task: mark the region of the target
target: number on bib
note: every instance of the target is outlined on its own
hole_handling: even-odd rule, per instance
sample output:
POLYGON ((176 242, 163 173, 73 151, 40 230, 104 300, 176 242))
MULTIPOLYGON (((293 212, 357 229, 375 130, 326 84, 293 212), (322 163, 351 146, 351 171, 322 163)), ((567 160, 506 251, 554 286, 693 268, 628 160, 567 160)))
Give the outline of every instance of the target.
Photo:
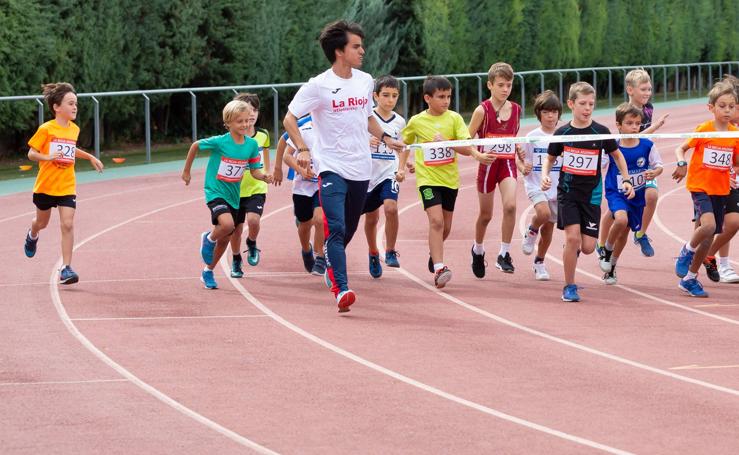
POLYGON ((449 147, 433 147, 429 148, 423 148, 424 158, 424 165, 429 166, 437 166, 447 164, 453 162, 455 157, 455 152, 449 147))
POLYGON ((704 147, 702 167, 706 168, 720 170, 727 170, 732 167, 733 149, 713 146, 714 147, 704 147))
POLYGON ((76 141, 56 138, 52 140, 49 146, 49 154, 59 153, 60 155, 55 161, 61 164, 74 164, 76 153, 76 141))
MULTIPOLYGON (((548 148, 535 148, 533 155, 533 170, 536 171, 541 172, 543 167, 544 162, 548 159, 548 148)), ((561 169, 562 161, 562 157, 557 157, 550 170, 550 171, 555 172, 559 172, 561 169)))
MULTIPOLYGON (((506 143, 502 143, 500 144, 495 144, 483 147, 483 151, 490 154, 494 155, 498 159, 515 159, 515 148, 514 144, 506 143)), ((514 137, 509 135, 504 135, 486 134, 486 138, 491 138, 514 137)))
POLYGON ((248 160, 240 160, 222 157, 218 169, 217 179, 226 182, 240 182, 248 165, 248 160))
MULTIPOLYGON (((630 171, 631 181, 634 190, 638 190, 644 187, 646 183, 645 171, 630 171)), ((617 185, 619 190, 623 190, 623 179, 620 173, 617 177, 617 185)))
POLYGON ((584 149, 568 146, 564 146, 563 165, 562 169, 564 172, 576 175, 589 176, 593 176, 597 175, 598 167, 598 156, 601 152, 598 150, 584 149))

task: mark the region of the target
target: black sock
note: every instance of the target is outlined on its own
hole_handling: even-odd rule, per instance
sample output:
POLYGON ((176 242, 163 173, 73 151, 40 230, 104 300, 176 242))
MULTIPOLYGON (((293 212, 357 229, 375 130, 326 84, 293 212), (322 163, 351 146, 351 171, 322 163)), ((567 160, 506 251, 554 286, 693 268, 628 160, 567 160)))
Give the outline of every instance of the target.
POLYGON ((255 246, 256 246, 256 240, 252 240, 248 238, 246 240, 246 245, 250 247, 255 246))
POLYGON ((234 261, 239 260, 237 261, 242 261, 242 258, 240 252, 239 254, 235 254, 233 255, 233 259, 234 261))
POLYGON ((544 258, 536 256, 534 260, 535 265, 536 264, 538 263, 542 263, 544 262, 544 258))

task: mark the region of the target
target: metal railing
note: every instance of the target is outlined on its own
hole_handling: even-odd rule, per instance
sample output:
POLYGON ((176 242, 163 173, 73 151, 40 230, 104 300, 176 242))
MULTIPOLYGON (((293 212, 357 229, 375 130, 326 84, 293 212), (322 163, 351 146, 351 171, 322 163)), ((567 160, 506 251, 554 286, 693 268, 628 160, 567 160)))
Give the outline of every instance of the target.
MULTIPOLYGON (((538 76, 541 91, 545 90, 545 76, 550 75, 557 75, 559 97, 564 100, 564 76, 574 74, 576 80, 580 80, 581 73, 590 75, 593 86, 597 86, 599 74, 607 73, 608 101, 610 107, 613 103, 613 73, 619 74, 623 79, 628 71, 640 67, 648 71, 655 85, 657 75, 662 77, 662 95, 666 101, 668 94, 668 73, 674 70, 674 95, 679 99, 681 82, 680 77, 681 70, 685 75, 685 83, 688 98, 692 96, 692 87, 695 82, 696 90, 701 90, 704 86, 704 75, 708 86, 714 78, 714 72, 719 79, 726 73, 730 73, 735 65, 739 70, 739 61, 691 63, 654 65, 639 65, 522 71, 514 74, 520 82, 520 102, 524 112, 526 111, 526 79, 538 76), (695 76, 691 70, 696 70, 695 76)), ((144 98, 144 122, 146 157, 147 162, 151 162, 151 121, 150 96, 189 93, 191 100, 191 135, 193 142, 197 140, 197 93, 232 91, 236 93, 247 90, 268 90, 272 91, 273 109, 273 137, 279 137, 280 123, 279 101, 280 89, 300 87, 303 83, 277 84, 245 85, 210 87, 143 90, 85 93, 77 94, 78 98, 90 98, 94 104, 93 117, 95 156, 100 157, 100 102, 98 98, 126 96, 138 96, 144 98)), ((487 73, 465 73, 443 75, 453 82, 455 89, 455 110, 460 112, 460 79, 476 78, 477 82, 477 98, 480 103, 483 98, 483 80, 487 78, 487 73)), ((422 81, 427 76, 415 76, 411 77, 400 77, 404 116, 408 119, 409 109, 409 82, 422 81)), ((44 123, 44 104, 42 95, 0 97, 0 102, 13 101, 35 100, 38 105, 38 124, 44 123)), ((628 99, 624 88, 623 97, 628 99)))

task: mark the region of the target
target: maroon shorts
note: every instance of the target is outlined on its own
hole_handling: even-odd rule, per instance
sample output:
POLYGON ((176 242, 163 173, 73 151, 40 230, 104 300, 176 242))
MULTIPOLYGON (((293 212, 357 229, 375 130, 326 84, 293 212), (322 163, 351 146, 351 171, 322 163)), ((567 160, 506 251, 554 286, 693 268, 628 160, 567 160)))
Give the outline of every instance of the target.
POLYGON ((501 182, 506 178, 511 177, 516 180, 517 176, 517 170, 515 160, 511 159, 498 159, 488 166, 480 164, 477 177, 477 190, 481 193, 490 193, 494 191, 497 184, 501 182))

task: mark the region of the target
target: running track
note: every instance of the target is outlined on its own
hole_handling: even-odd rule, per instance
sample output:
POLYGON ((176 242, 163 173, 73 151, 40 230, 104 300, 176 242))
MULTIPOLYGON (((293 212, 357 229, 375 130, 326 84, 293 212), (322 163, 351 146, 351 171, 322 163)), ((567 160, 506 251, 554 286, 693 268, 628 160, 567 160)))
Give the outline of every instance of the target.
MULTIPOLYGON (((670 180, 671 164, 659 181, 662 199, 650 232, 657 254, 645 259, 629 244, 619 265, 619 287, 603 285, 594 255, 581 258, 578 276, 583 303, 562 303, 561 235, 556 233, 547 262, 553 281, 535 283, 517 233, 513 243, 514 275, 504 275, 492 266, 498 249, 500 213, 497 207, 488 234, 488 275, 479 281, 469 271, 469 252, 477 209, 473 163, 462 158, 462 188, 445 257, 455 276, 443 293, 434 289, 427 268, 426 222, 411 180, 401 186, 400 271, 386 268, 381 279, 373 280, 367 272, 366 245, 361 230, 348 249, 351 283, 360 298, 349 314, 339 315, 322 279, 303 273, 292 214, 289 183, 270 191, 259 241, 263 261, 238 281, 217 270, 218 291, 205 291, 200 284, 199 234, 209 226, 202 198, 202 171, 187 188, 176 173, 80 185, 74 264, 82 280, 70 288, 56 286, 56 268, 60 259, 57 215, 42 235, 37 256, 28 261, 21 248, 32 207, 28 193, 2 197, 0 251, 4 259, 0 329, 0 445, 3 453, 475 453, 736 453, 739 448, 739 355, 739 305, 735 286, 702 281, 712 296, 706 300, 689 299, 678 290, 672 259, 692 230, 690 198, 670 180)), ((664 132, 690 130, 707 116, 703 106, 675 107, 664 132)), ((666 163, 672 163, 676 141, 658 143, 666 163)), ((530 216, 523 188, 519 185, 519 216, 530 216)), ((611 117, 598 119, 613 127, 611 117)))

